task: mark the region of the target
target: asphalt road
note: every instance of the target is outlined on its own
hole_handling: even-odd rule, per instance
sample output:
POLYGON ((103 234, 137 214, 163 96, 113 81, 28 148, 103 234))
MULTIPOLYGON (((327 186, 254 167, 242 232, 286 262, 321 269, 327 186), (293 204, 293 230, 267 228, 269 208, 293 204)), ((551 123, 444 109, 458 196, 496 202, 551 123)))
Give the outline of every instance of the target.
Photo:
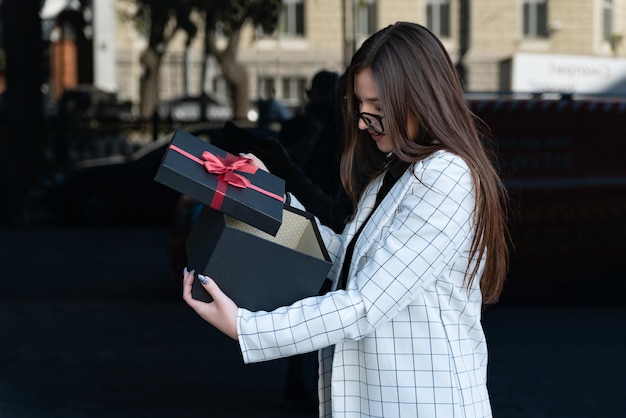
MULTIPOLYGON (((70 229, 41 227, 0 230, 0 418, 199 417, 313 417, 282 399, 286 360, 244 366, 235 343, 200 320, 181 300, 178 281, 171 277, 166 255, 167 230, 160 228, 138 229, 70 229)), ((489 385, 495 418, 625 417, 626 373, 626 305, 528 306, 504 303, 488 308, 483 318, 490 351, 489 385)))

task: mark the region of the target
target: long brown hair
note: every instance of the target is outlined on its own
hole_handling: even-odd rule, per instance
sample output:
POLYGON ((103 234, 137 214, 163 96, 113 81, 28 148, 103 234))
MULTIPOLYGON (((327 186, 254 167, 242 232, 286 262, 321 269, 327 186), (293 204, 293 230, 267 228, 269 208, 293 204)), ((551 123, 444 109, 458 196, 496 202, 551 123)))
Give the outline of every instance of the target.
MULTIPOLYGON (((367 133, 359 130, 351 115, 352 109, 358 109, 358 101, 354 94, 354 77, 361 71, 369 68, 378 90, 385 130, 391 142, 394 155, 405 162, 416 162, 441 149, 448 150, 464 159, 471 171, 476 189, 475 232, 470 253, 470 258, 477 261, 485 257, 485 268, 480 281, 484 304, 496 303, 502 290, 508 267, 508 235, 506 223, 507 194, 491 158, 482 142, 484 138, 479 130, 478 118, 472 114, 467 104, 457 72, 444 46, 428 29, 415 23, 399 22, 379 31, 366 40, 353 57, 347 78, 345 146, 341 163, 341 178, 347 192, 355 203, 360 199, 364 184, 380 172, 385 157, 371 140, 366 140, 367 133), (419 121, 419 138, 411 138, 407 130, 407 121, 409 113, 419 121)), ((480 263, 476 262, 466 273, 468 288, 477 275, 480 263)))

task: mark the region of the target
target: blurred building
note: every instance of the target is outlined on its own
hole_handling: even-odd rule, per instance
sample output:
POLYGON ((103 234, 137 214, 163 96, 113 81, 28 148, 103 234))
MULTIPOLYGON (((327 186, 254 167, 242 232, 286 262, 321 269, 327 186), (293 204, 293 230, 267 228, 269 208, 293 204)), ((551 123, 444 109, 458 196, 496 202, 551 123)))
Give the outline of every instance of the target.
MULTIPOLYGON (((248 68, 250 100, 275 98, 292 107, 298 107, 305 98, 305 89, 314 73, 322 69, 343 72, 352 53, 366 37, 382 27, 400 20, 417 22, 428 26, 445 44, 461 73, 468 91, 492 92, 520 88, 547 90, 576 90, 585 85, 623 94, 618 79, 626 77, 626 50, 622 38, 626 31, 626 0, 283 0, 283 8, 278 31, 267 35, 259 29, 248 26, 242 31, 239 58, 248 68), (556 72, 552 78, 540 73, 543 84, 519 78, 540 68, 556 72), (586 82, 597 77, 610 77, 610 82, 597 84, 597 80, 586 82), (559 85, 556 81, 569 79, 571 83, 559 85)), ((142 68, 138 60, 147 43, 145 35, 139 32, 131 20, 125 19, 136 5, 133 1, 97 0, 115 6, 115 13, 105 8, 107 18, 95 18, 93 38, 106 37, 89 51, 99 60, 95 68, 116 68, 100 72, 109 75, 106 79, 95 77, 109 89, 115 89, 120 99, 137 103, 139 99, 139 81, 142 68), (115 43, 107 42, 111 29, 115 31, 115 43)), ((165 100, 184 95, 198 95, 202 85, 218 96, 227 97, 227 88, 217 63, 211 63, 206 80, 199 80, 202 64, 201 37, 197 36, 189 50, 185 50, 185 34, 179 33, 167 47, 160 72, 160 99, 165 100)), ((72 52, 74 47, 65 43, 55 47, 72 52)), ((64 75, 75 77, 69 81, 80 79, 80 73, 64 75)))

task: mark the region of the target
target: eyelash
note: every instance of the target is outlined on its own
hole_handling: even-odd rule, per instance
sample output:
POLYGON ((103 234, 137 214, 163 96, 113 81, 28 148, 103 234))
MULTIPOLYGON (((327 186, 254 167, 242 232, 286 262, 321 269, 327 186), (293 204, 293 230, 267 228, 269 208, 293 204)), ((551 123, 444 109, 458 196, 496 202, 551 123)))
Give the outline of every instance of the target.
MULTIPOLYGON (((356 103, 357 107, 356 107, 359 112, 361 111, 361 107, 363 103, 362 101, 356 100, 356 103)), ((379 108, 378 106, 373 109, 378 113, 382 115, 382 111, 380 107, 379 108)))

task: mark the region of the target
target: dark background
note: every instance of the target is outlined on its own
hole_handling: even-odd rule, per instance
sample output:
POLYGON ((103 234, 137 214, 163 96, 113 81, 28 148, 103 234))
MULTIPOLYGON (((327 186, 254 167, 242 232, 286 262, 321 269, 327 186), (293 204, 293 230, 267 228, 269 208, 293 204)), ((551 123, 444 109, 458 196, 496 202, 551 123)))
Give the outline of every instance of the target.
MULTIPOLYGON (((15 418, 64 417, 311 417, 282 398, 286 369, 286 360, 244 366, 236 343, 203 322, 181 299, 179 282, 170 273, 165 250, 168 233, 167 228, 118 228, 94 229, 41 226, 24 229, 4 229, 0 235, 0 267, 0 409, 0 417, 15 418)), ((626 338, 625 331, 626 311, 623 306, 604 306, 600 303, 571 303, 566 306, 501 303, 488 308, 484 314, 484 325, 490 351, 489 384, 495 418, 619 417, 623 415, 626 338)))

